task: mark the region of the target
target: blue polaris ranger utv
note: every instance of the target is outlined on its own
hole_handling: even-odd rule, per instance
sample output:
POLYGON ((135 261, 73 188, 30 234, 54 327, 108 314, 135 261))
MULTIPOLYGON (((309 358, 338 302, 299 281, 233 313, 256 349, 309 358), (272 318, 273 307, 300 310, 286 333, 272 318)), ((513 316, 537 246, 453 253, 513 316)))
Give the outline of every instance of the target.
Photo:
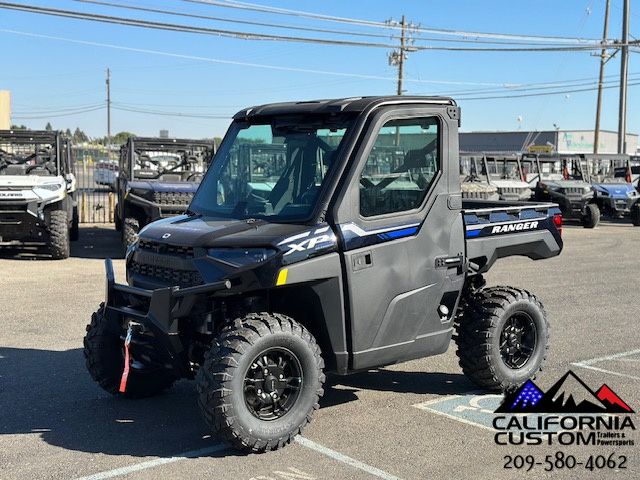
POLYGON ((594 191, 594 199, 603 215, 615 219, 629 217, 635 226, 640 226, 640 195, 633 184, 631 160, 628 155, 585 154, 581 156, 594 191), (620 175, 621 171, 625 175, 620 175))

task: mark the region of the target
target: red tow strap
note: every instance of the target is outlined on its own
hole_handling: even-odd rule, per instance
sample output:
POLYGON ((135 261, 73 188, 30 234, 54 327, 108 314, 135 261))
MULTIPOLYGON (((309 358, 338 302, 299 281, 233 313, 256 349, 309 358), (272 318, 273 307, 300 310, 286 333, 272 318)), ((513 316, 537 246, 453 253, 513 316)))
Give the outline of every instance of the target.
POLYGON ((120 382, 119 391, 121 394, 126 392, 127 381, 130 369, 130 358, 129 347, 131 340, 132 334, 132 330, 131 326, 129 326, 125 340, 124 345, 125 358, 124 361, 124 367, 120 382))

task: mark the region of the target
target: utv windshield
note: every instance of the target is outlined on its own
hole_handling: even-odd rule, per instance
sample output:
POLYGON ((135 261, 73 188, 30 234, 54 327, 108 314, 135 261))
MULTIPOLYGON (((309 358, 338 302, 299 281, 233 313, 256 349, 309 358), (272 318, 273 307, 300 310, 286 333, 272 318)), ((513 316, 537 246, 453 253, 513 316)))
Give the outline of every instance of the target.
POLYGON ((58 175, 58 161, 56 154, 55 144, 40 143, 32 142, 5 142, 0 138, 0 175, 26 175, 53 176, 58 175))
POLYGON ((151 148, 136 148, 133 153, 134 159, 134 164, 133 177, 137 179, 167 181, 200 181, 205 171, 207 158, 210 154, 208 149, 204 147, 187 149, 177 149, 173 151, 163 150, 158 147, 155 149, 151 148))
POLYGON ((233 218, 265 218, 275 222, 284 221, 306 220, 312 215, 321 189, 333 166, 336 154, 352 122, 349 118, 307 117, 275 117, 267 123, 253 124, 235 122, 228 133, 192 202, 190 209, 194 213, 233 218))

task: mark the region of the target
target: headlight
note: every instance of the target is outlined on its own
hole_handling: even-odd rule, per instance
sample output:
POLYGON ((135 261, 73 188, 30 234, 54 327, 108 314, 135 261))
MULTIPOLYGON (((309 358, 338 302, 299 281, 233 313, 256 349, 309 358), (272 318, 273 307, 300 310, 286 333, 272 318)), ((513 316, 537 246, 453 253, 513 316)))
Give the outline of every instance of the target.
POLYGON ((217 248, 208 250, 208 254, 215 259, 233 266, 240 267, 264 262, 275 255, 276 251, 271 249, 261 248, 217 248))
POLYGON ((609 195, 610 194, 606 191, 599 191, 598 194, 602 196, 608 197, 609 195))
POLYGON ((631 190, 627 192, 627 196, 630 198, 634 198, 634 197, 638 196, 638 192, 634 190, 631 190))
POLYGON ((34 188, 46 189, 44 190, 55 191, 56 191, 62 188, 63 185, 58 183, 53 183, 55 184, 46 184, 38 185, 34 188))

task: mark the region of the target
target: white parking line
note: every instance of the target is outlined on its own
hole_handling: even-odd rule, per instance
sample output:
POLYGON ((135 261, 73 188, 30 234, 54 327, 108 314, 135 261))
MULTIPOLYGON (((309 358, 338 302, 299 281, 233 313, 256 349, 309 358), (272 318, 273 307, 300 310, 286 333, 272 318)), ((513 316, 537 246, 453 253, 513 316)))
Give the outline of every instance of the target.
POLYGON ((228 445, 217 444, 206 448, 184 452, 175 456, 169 457, 165 457, 136 464, 107 471, 101 472, 87 476, 78 478, 77 480, 102 480, 121 476, 147 469, 190 458, 195 458, 215 453, 227 449, 228 445))
POLYGON ((314 450, 338 461, 346 464, 377 477, 387 480, 400 480, 399 478, 377 468, 364 463, 341 453, 302 437, 296 437, 295 441, 299 444, 307 448, 314 450))
POLYGON ((578 367, 622 377, 629 378, 636 380, 640 380, 639 376, 632 375, 625 373, 599 367, 593 366, 596 364, 607 361, 627 361, 629 356, 640 354, 640 349, 628 351, 614 354, 573 363, 571 365, 578 367))
MULTIPOLYGON (((171 457, 165 457, 107 471, 101 472, 87 476, 78 478, 75 480, 101 480, 113 478, 175 462, 191 458, 197 458, 221 451, 230 448, 226 445, 222 444, 217 444, 210 447, 197 450, 188 451, 171 457)), ((361 470, 384 480, 401 480, 401 479, 375 467, 369 465, 336 451, 305 438, 301 437, 296 437, 295 441, 300 445, 304 447, 315 451, 340 462, 361 470)))

